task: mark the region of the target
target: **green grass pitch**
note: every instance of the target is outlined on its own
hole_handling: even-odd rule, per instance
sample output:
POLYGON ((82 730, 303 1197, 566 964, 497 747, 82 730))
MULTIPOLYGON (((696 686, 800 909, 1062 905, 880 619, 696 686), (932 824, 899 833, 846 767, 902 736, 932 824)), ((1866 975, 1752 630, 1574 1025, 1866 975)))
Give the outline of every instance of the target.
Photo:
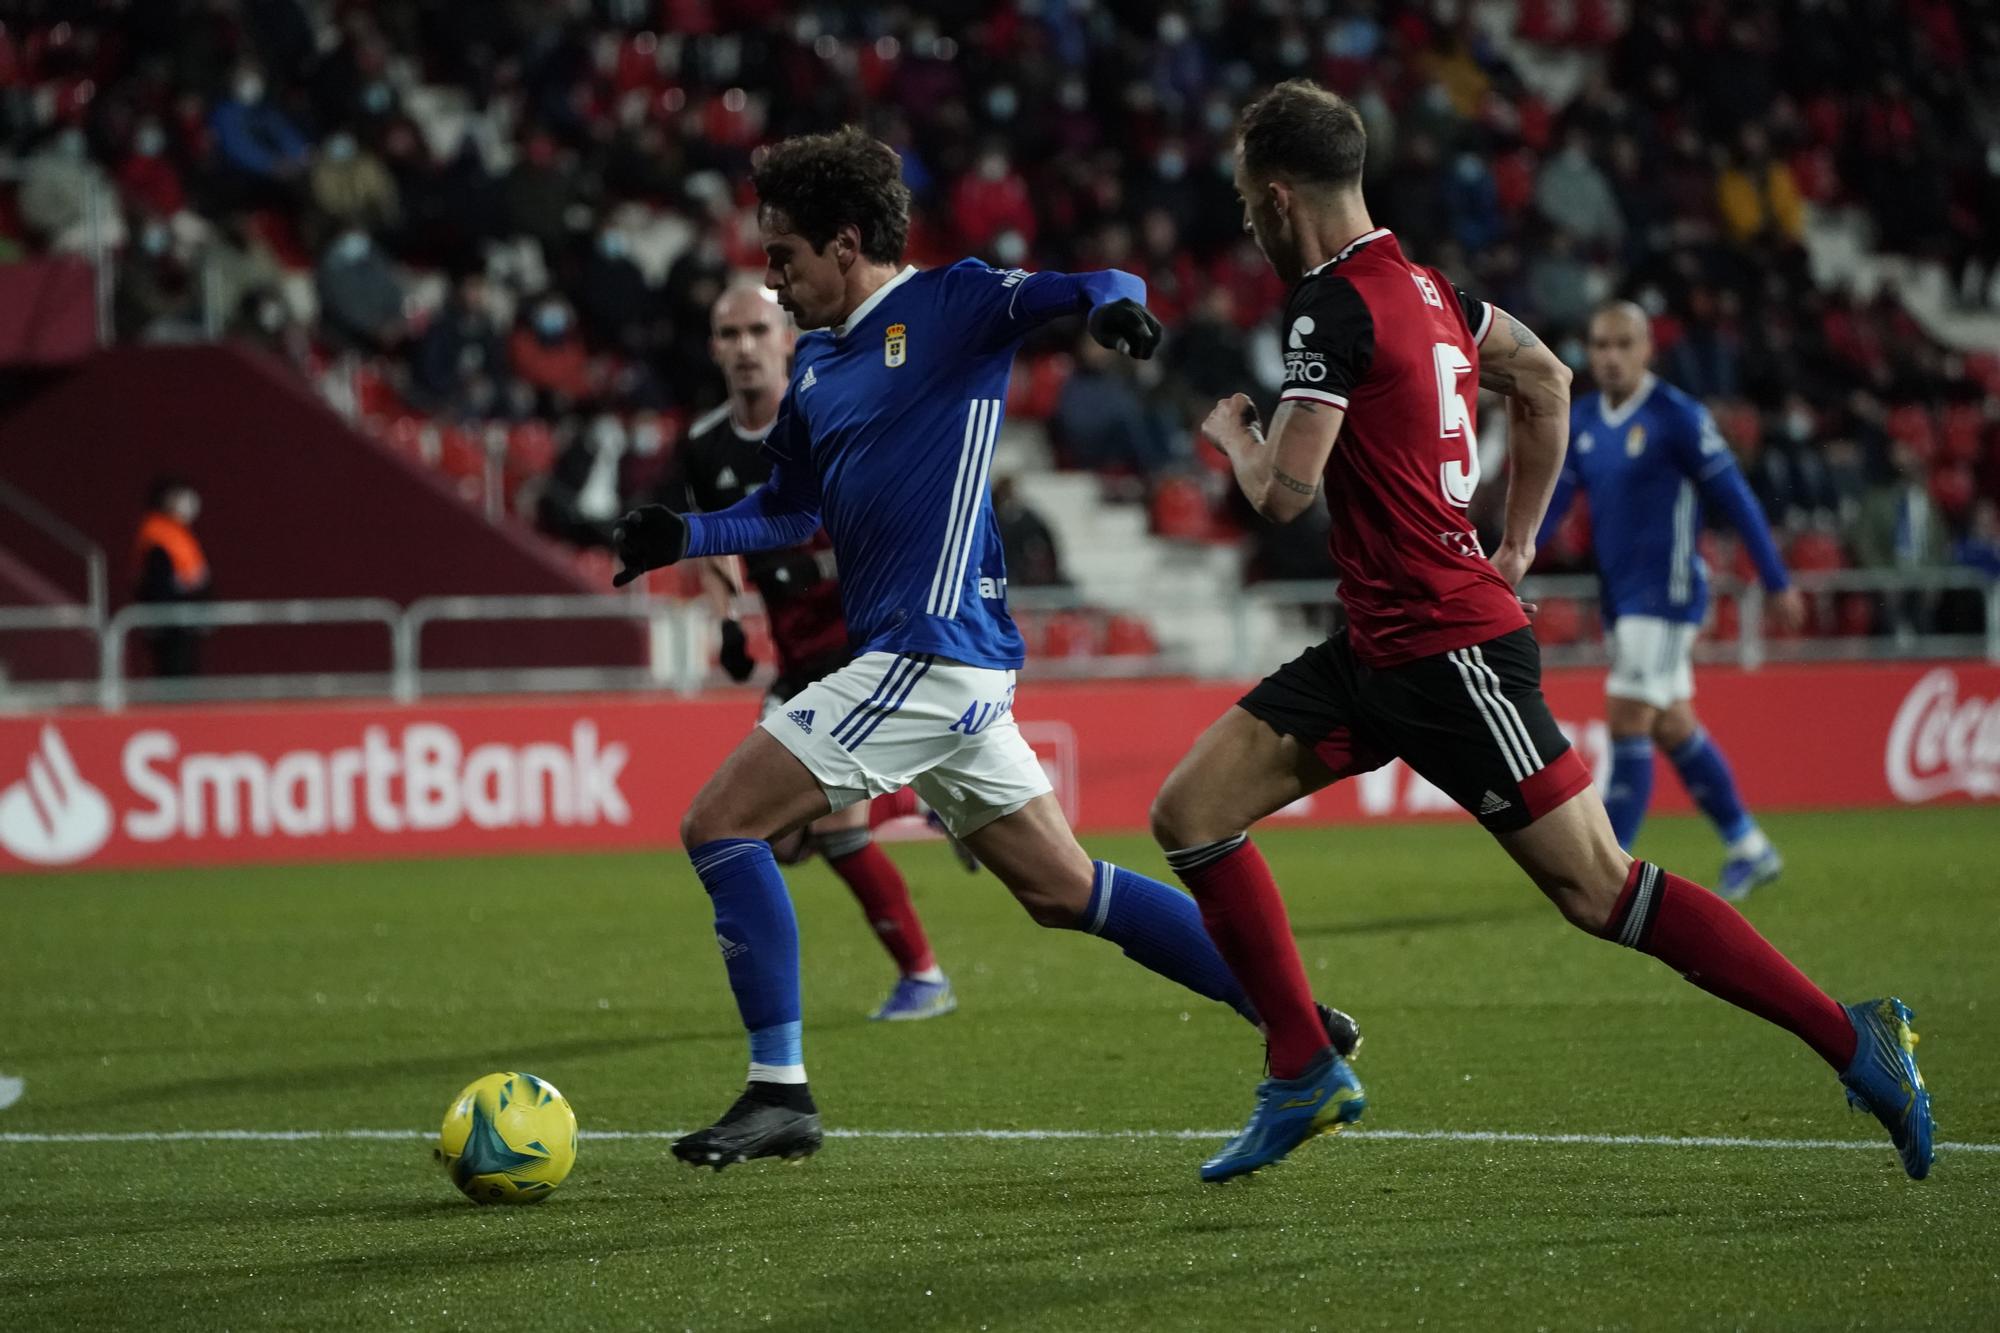
MULTIPOLYGON (((0 1114, 0 1311, 8 1328, 290 1329, 419 1327, 896 1329, 1971 1328, 2000 1326, 2000 1152, 1944 1151, 1929 1182, 1908 1182, 1874 1122, 1845 1111, 1834 1078, 1798 1043, 1688 986, 1656 963, 1572 933, 1473 826, 1270 832, 1264 839, 1320 991, 1362 1019, 1371 1110, 1357 1133, 1309 1144, 1278 1170, 1218 1189, 1194 1178, 1214 1139, 1109 1135, 1110 1131, 1224 1130, 1246 1113, 1261 1046, 1238 1019, 1133 966, 1098 939, 1036 930, 990 877, 966 877, 938 844, 897 847, 962 1007, 935 1023, 872 1026, 863 1019, 892 978, 850 899, 821 866, 793 874, 806 958, 807 1058, 830 1130, 1070 1129, 1097 1138, 836 1138, 811 1162, 695 1173, 672 1162, 660 1137, 589 1137, 591 1130, 660 1131, 702 1124, 734 1096, 745 1055, 698 885, 679 856, 632 854, 0 880, 0 1073, 26 1079, 25 1095, 0 1114), (423 1141, 460 1085, 496 1068, 539 1073, 570 1096, 586 1133, 570 1182, 539 1208, 478 1209, 450 1188, 423 1141), (1441 1131, 1856 1141, 1867 1149, 1387 1137, 1441 1131), (219 1130, 401 1131, 396 1138, 49 1140, 36 1136, 219 1130)), ((1943 1141, 2000 1145, 2000 817, 1990 808, 1770 819, 1791 868, 1748 914, 1843 999, 1898 991, 1915 1007, 1943 1141)), ((1705 826, 1663 819, 1647 829, 1641 851, 1707 878, 1719 858, 1705 826)), ((1139 838, 1098 838, 1092 850, 1159 873, 1159 856, 1139 838)))

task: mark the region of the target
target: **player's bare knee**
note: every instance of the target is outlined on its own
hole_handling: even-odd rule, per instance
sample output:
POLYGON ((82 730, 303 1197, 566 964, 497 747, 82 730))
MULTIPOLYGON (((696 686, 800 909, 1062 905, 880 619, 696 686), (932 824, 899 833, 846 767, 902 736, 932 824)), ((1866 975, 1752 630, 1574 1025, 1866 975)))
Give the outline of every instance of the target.
POLYGON ((1055 876, 1030 884, 1009 886, 1017 900, 1036 924, 1050 929, 1076 929, 1081 926, 1089 905, 1091 886, 1087 878, 1079 883, 1067 876, 1055 876))
POLYGON ((1227 816, 1218 812, 1218 802, 1195 791, 1193 783, 1180 781, 1177 774, 1169 778, 1153 801, 1150 812, 1150 822, 1153 835, 1159 846, 1169 851, 1195 846, 1229 836, 1243 830, 1226 828, 1227 816))

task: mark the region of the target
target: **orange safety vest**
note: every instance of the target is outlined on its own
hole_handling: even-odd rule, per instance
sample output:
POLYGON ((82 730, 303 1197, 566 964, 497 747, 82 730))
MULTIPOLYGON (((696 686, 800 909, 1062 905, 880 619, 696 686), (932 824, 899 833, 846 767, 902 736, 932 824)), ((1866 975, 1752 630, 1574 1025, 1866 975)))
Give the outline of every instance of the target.
POLYGON ((155 512, 143 519, 135 540, 135 563, 142 566, 147 554, 155 548, 162 550, 168 557, 174 572, 176 582, 183 591, 195 591, 206 585, 208 578, 208 565, 199 543, 189 527, 167 514, 155 512))

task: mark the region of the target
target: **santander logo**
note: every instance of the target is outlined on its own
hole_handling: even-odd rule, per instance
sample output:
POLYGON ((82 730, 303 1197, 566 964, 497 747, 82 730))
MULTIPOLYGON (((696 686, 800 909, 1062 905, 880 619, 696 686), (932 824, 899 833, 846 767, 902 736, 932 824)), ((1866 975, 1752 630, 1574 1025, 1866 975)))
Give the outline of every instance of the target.
POLYGON ((1903 702, 1890 729, 1885 756, 1885 774, 1891 790, 1901 801, 1918 803, 1957 793, 1978 797, 2000 796, 2000 699, 1959 698, 1959 681, 1953 669, 1939 666, 1920 679, 1903 702))
POLYGON ((28 757, 25 777, 0 792, 0 846, 25 861, 41 865, 66 865, 89 858, 104 846, 112 831, 111 807, 102 792, 82 778, 60 734, 53 725, 42 728, 38 749, 28 757))

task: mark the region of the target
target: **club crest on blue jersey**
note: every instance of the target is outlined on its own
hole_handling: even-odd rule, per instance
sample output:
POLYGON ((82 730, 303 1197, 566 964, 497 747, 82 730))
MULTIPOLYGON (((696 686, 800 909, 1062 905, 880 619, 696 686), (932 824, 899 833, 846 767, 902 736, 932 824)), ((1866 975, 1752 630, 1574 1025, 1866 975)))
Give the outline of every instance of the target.
POLYGON ((1625 438, 1625 447, 1628 457, 1637 458, 1644 450, 1646 439, 1646 433, 1642 425, 1634 424, 1628 431, 1625 438))
POLYGON ((907 346, 907 332, 906 325, 902 323, 892 323, 885 329, 885 365, 890 368, 900 367, 905 363, 907 346))

